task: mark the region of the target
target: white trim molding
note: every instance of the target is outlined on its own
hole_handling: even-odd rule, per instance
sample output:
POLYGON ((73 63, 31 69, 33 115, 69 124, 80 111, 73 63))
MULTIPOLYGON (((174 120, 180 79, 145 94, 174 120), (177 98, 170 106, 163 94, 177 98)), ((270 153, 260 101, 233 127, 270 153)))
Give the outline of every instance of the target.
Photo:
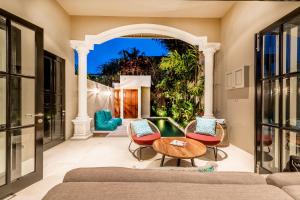
MULTIPOLYGON (((204 115, 207 117, 213 117, 213 77, 214 55, 215 52, 220 49, 220 43, 207 43, 207 36, 198 36, 176 28, 168 26, 155 24, 133 24, 119 27, 108 30, 96 35, 86 35, 84 40, 71 40, 70 43, 72 48, 77 50, 79 55, 78 78, 78 116, 73 121, 75 128, 74 139, 83 139, 90 136, 90 131, 88 127, 90 126, 90 119, 87 113, 87 100, 83 100, 87 95, 87 56, 90 50, 93 50, 95 44, 100 44, 115 38, 137 34, 150 34, 167 36, 181 40, 193 45, 198 45, 199 51, 203 51, 205 58, 205 86, 204 97, 205 101, 204 104, 205 110, 204 115)), ((121 110, 123 105, 121 104, 121 110)))

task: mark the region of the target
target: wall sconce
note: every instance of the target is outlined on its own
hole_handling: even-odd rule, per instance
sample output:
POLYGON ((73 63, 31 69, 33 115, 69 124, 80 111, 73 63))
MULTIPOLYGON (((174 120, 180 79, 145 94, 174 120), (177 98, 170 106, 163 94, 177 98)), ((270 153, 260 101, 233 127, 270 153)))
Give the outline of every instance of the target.
POLYGON ((99 93, 99 89, 97 88, 92 88, 94 89, 89 89, 88 91, 96 95, 97 94, 99 93))

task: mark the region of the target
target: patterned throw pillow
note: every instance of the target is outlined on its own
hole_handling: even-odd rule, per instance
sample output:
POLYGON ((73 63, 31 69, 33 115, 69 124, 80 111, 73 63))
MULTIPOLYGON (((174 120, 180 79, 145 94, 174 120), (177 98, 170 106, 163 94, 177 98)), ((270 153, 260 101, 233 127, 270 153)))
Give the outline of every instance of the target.
POLYGON ((201 134, 205 134, 213 136, 217 135, 216 134, 216 119, 212 119, 206 118, 196 117, 196 128, 195 133, 201 134))
POLYGON ((137 136, 137 137, 141 137, 147 135, 153 134, 153 132, 150 126, 149 125, 147 120, 143 119, 141 120, 139 120, 131 122, 132 126, 133 129, 137 136))

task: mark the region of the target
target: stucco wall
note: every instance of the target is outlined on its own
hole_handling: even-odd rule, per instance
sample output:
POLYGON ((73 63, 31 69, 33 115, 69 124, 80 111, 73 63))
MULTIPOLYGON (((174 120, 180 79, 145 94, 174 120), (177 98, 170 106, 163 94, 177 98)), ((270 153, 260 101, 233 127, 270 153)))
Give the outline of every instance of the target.
POLYGON ((145 118, 150 117, 151 106, 150 95, 151 90, 150 87, 142 87, 141 90, 141 114, 142 118, 145 118))
MULTIPOLYGON (((114 89, 110 87, 101 84, 90 80, 89 79, 87 83, 88 89, 87 97, 88 109, 88 113, 89 117, 93 118, 96 111, 103 109, 108 109, 112 111, 112 115, 114 115, 114 89)), ((92 124, 93 126, 93 121, 92 124)))
POLYGON ((234 5, 221 21, 221 50, 217 53, 214 80, 215 89, 214 100, 214 110, 217 116, 226 118, 228 126, 228 131, 230 135, 230 142, 245 150, 250 153, 254 154, 254 34, 290 12, 299 6, 299 2, 239 2, 234 5), (229 91, 225 89, 224 85, 225 72, 237 68, 245 65, 249 65, 249 88, 237 89, 229 91))
POLYGON ((68 138, 72 135, 73 131, 73 126, 71 120, 75 118, 77 113, 77 87, 75 83, 76 79, 74 69, 73 52, 71 48, 69 43, 71 32, 71 18, 56 1, 52 0, 0 0, 0 7, 43 28, 44 30, 44 49, 61 57, 66 60, 66 121, 66 138, 68 138))
POLYGON ((71 21, 72 31, 71 38, 75 40, 83 40, 86 33, 87 34, 98 34, 104 31, 121 26, 133 24, 143 23, 147 23, 171 26, 188 32, 200 36, 208 36, 208 41, 215 42, 220 41, 220 19, 208 19, 186 18, 154 18, 132 17, 100 17, 78 16, 72 16, 71 21))

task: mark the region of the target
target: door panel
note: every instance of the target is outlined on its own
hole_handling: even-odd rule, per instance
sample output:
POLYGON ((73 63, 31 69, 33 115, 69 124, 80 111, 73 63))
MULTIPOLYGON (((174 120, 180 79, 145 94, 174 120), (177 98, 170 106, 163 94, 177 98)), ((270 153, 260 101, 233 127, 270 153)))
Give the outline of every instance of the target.
POLYGON ((300 84, 300 33, 299 29, 300 25, 300 8, 296 10, 263 30, 256 35, 256 94, 255 108, 256 114, 256 153, 255 157, 256 161, 256 170, 262 173, 271 173, 285 170, 291 155, 295 155, 300 156, 299 142, 300 140, 300 105, 300 92, 299 88, 300 84))
POLYGON ((39 27, 32 24, 12 14, 0 9, 0 199, 5 196, 16 192, 28 186, 42 178, 42 172, 43 159, 41 137, 43 134, 43 121, 41 120, 43 115, 43 98, 40 98, 43 86, 43 40, 43 30, 39 27))
POLYGON ((124 118, 137 118, 138 116, 138 90, 134 89, 126 89, 128 90, 124 90, 124 118))
POLYGON ((115 117, 120 117, 120 90, 115 89, 114 92, 114 111, 115 117))
POLYGON ((65 81, 65 60, 49 52, 45 51, 44 61, 45 69, 44 74, 44 78, 45 86, 44 91, 45 105, 44 103, 45 108, 44 110, 45 114, 44 121, 45 121, 44 132, 44 151, 64 141, 65 131, 65 91, 64 87, 65 81))

